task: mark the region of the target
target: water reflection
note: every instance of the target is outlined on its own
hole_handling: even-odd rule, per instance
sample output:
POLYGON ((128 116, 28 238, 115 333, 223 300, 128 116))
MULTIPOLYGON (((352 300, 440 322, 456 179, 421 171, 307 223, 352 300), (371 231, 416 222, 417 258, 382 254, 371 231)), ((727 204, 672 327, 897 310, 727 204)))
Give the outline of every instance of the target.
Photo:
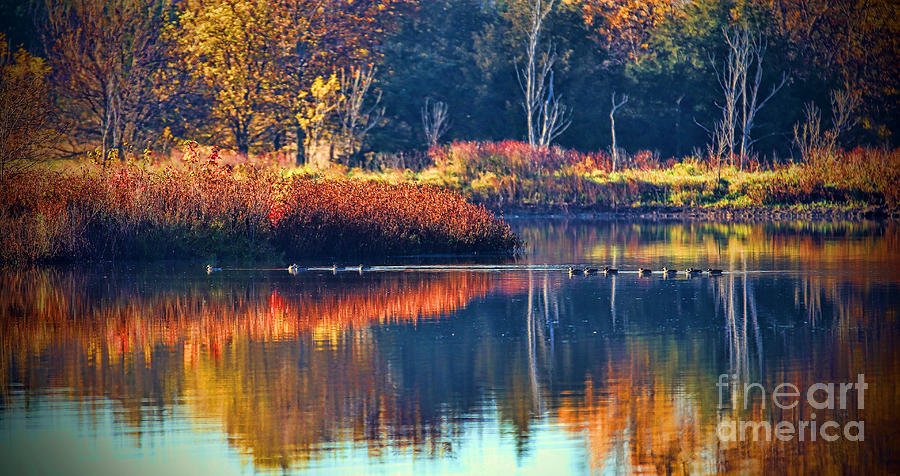
POLYGON ((538 471, 542 463, 561 471, 600 473, 610 471, 662 473, 898 471, 897 460, 889 456, 899 436, 896 378, 900 372, 896 261, 897 229, 882 224, 814 229, 761 225, 646 224, 605 222, 522 221, 515 223, 535 249, 526 259, 536 263, 615 262, 619 267, 715 265, 734 271, 719 278, 638 278, 634 275, 570 277, 560 272, 399 273, 278 275, 262 273, 208 275, 178 268, 153 271, 44 269, 8 270, 0 274, 0 369, 5 377, 0 426, 9 425, 20 415, 54 414, 47 395, 73 402, 111 402, 86 407, 86 415, 116 414, 115 433, 138 448, 148 430, 174 436, 213 428, 237 455, 259 470, 360 468, 361 464, 430 472, 480 470, 505 462, 538 471), (715 432, 720 423, 732 421, 809 421, 809 406, 786 411, 742 387, 755 381, 770 391, 784 381, 805 389, 816 382, 851 382, 862 372, 870 384, 864 407, 818 411, 817 420, 865 421, 865 441, 720 441, 715 432), (723 403, 716 385, 719 374, 733 375, 723 403))

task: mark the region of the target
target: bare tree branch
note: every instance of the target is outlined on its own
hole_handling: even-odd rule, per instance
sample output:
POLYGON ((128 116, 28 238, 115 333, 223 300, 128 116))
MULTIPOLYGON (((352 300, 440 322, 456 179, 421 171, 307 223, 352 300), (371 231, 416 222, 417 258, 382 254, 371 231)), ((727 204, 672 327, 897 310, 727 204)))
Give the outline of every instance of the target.
POLYGON ((448 113, 447 104, 441 101, 432 102, 427 98, 421 112, 423 129, 427 144, 431 147, 437 145, 441 138, 449 128, 448 113))

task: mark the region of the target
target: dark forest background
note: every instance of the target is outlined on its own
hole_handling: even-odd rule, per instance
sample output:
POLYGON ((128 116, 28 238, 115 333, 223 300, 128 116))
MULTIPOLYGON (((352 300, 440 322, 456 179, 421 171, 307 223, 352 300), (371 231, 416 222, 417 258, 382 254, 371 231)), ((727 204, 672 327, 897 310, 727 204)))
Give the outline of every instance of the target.
MULTIPOLYGON (((422 129, 422 109, 426 100, 446 103, 450 126, 442 140, 524 140, 526 132, 517 69, 523 64, 530 2, 521 0, 464 0, 366 1, 320 3, 332 11, 313 18, 300 2, 170 1, 150 0, 95 2, 89 0, 37 2, 1 0, 0 17, 10 53, 20 48, 47 62, 49 109, 64 127, 67 143, 82 145, 113 141, 101 136, 111 108, 102 105, 112 94, 93 91, 96 65, 75 61, 63 46, 78 41, 86 58, 110 50, 134 70, 120 82, 120 101, 125 124, 110 146, 156 147, 175 136, 260 153, 285 148, 297 141, 293 97, 301 97, 314 81, 342 68, 365 67, 376 71, 370 101, 379 95, 383 116, 367 133, 358 153, 420 150, 428 147, 422 129), (299 30, 294 70, 282 69, 277 57, 261 57, 260 76, 275 78, 256 85, 272 95, 249 105, 252 119, 230 117, 217 86, 226 82, 198 74, 205 60, 191 49, 204 18, 196 14, 189 29, 185 15, 217 4, 263 8, 287 30, 299 30)), ((612 0, 574 0, 557 2, 545 22, 540 51, 555 51, 554 89, 571 112, 571 125, 555 143, 584 151, 609 149, 611 94, 628 95, 630 101, 616 113, 617 141, 625 150, 651 150, 663 157, 679 157, 706 149, 713 125, 721 116, 721 92, 716 72, 728 54, 722 31, 740 24, 766 40, 761 90, 766 92, 784 76, 787 83, 761 110, 754 129, 756 155, 771 159, 797 156, 793 127, 804 118, 804 106, 812 103, 822 110, 823 129, 831 119, 830 97, 833 91, 851 91, 859 100, 854 127, 840 138, 845 149, 860 145, 897 147, 900 130, 900 85, 898 4, 891 0, 684 0, 679 2, 612 0)), ((264 17, 254 27, 265 33, 269 24, 264 17)), ((228 33, 226 24, 214 27, 228 33)), ((121 73, 113 67, 106 76, 121 73)))

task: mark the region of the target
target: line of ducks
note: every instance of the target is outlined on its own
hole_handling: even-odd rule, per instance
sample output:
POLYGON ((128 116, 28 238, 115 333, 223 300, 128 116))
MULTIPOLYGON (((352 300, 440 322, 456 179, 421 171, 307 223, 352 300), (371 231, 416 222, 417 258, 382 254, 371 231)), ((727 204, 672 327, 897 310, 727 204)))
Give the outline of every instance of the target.
MULTIPOLYGON (((361 275, 366 270, 371 269, 367 266, 361 264, 357 266, 340 268, 336 265, 334 265, 330 268, 332 272, 336 274, 339 270, 348 271, 358 271, 361 275)), ((295 275, 309 268, 301 267, 295 263, 287 267, 286 269, 290 274, 295 275)), ((215 267, 208 263, 207 268, 207 273, 210 274, 217 272, 222 271, 222 267, 215 267)))
MULTIPOLYGON (((356 271, 360 274, 367 270, 371 267, 360 264, 357 266, 351 266, 340 268, 334 263, 330 269, 334 275, 340 270, 345 271, 356 271)), ((291 264, 287 269, 288 272, 293 275, 297 275, 301 271, 309 269, 295 264, 291 264)))
MULTIPOLYGON (((370 269, 370 267, 360 264, 357 266, 349 266, 341 268, 334 263, 330 269, 333 274, 337 274, 338 271, 357 271, 359 274, 363 274, 364 271, 370 269)), ((307 270, 310 268, 302 267, 296 264, 292 264, 286 269, 290 274, 295 275, 299 274, 302 271, 307 270)), ((320 270, 322 268, 317 268, 320 270)))
MULTIPOLYGON (((606 266, 600 268, 588 267, 583 268, 569 266, 568 271, 569 276, 580 275, 592 275, 596 274, 613 275, 618 274, 619 270, 606 266)), ((690 276, 704 273, 715 276, 723 274, 723 270, 707 268, 705 271, 691 267, 681 271, 686 275, 690 276)), ((290 274, 295 275, 308 268, 301 267, 295 263, 285 268, 290 274)), ((370 267, 361 264, 353 267, 346 267, 341 270, 345 271, 357 271, 361 274, 370 267)), ((637 272, 640 276, 648 276, 652 274, 654 270, 647 268, 640 267, 637 272)), ((661 271, 663 275, 672 276, 679 274, 677 270, 667 268, 663 267, 661 271)), ((222 267, 215 267, 208 263, 207 268, 207 273, 212 274, 212 273, 222 271, 222 267)), ((335 263, 331 268, 332 273, 337 273, 339 269, 335 263)))
MULTIPOLYGON (((567 268, 570 276, 579 275, 587 275, 600 274, 611 275, 618 274, 618 269, 605 266, 601 268, 585 267, 586 268, 571 267, 567 268)), ((705 271, 691 267, 681 271, 686 275, 691 276, 703 273, 713 276, 722 275, 724 270, 707 268, 705 271)), ((678 270, 663 267, 661 271, 663 275, 670 276, 678 275, 678 270)), ((654 270, 647 268, 640 267, 637 272, 640 276, 648 276, 652 274, 654 270)))

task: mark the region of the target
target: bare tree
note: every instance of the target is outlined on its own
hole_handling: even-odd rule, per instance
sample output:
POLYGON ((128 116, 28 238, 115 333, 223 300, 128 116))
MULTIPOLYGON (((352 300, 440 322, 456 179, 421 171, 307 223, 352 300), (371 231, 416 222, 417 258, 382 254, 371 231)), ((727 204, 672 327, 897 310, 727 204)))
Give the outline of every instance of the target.
MULTIPOLYGON (((730 49, 721 71, 719 71, 714 60, 712 66, 716 69, 717 79, 724 95, 724 103, 717 104, 722 111, 723 117, 714 127, 714 139, 717 158, 726 154, 730 157, 734 155, 735 143, 735 130, 738 114, 737 110, 740 93, 740 87, 747 60, 747 49, 730 49)), ((728 42, 728 30, 723 31, 728 42)))
POLYGON ((804 160, 809 161, 819 152, 831 157, 838 146, 838 138, 856 124, 855 111, 859 103, 859 97, 847 90, 831 91, 832 127, 823 133, 821 129, 821 113, 814 103, 808 103, 804 109, 804 121, 794 126, 794 139, 804 160))
POLYGON ((802 123, 795 124, 793 129, 794 135, 794 140, 800 151, 801 156, 804 160, 808 161, 812 158, 815 151, 821 148, 821 115, 819 109, 811 102, 804 106, 804 119, 802 123))
POLYGON ((566 130, 571 123, 570 111, 561 101, 561 96, 554 93, 552 68, 556 58, 551 44, 541 60, 538 51, 543 23, 552 8, 555 0, 531 0, 530 26, 527 32, 526 63, 524 67, 517 70, 517 76, 524 96, 523 107, 526 117, 526 123, 529 145, 545 147, 566 130))
POLYGON ((540 119, 537 125, 540 128, 538 138, 538 145, 542 147, 547 147, 561 134, 568 128, 571 123, 571 115, 569 109, 561 102, 562 96, 554 93, 553 80, 553 71, 550 69, 547 84, 547 95, 540 107, 540 119))
POLYGON ((612 172, 616 171, 618 159, 618 152, 615 129, 615 114, 619 108, 627 104, 629 97, 628 95, 623 95, 620 102, 619 100, 617 103, 615 91, 611 95, 611 102, 612 106, 609 115, 611 123, 612 153, 612 172))
POLYGON ((747 26, 735 26, 732 30, 723 29, 723 35, 728 48, 728 55, 720 72, 716 67, 717 78, 725 98, 724 104, 719 105, 723 112, 723 117, 716 129, 715 140, 722 141, 716 148, 732 157, 737 154, 739 158, 741 171, 752 146, 756 141, 751 136, 757 115, 770 99, 787 83, 788 77, 786 73, 782 73, 780 80, 774 84, 765 96, 759 95, 763 77, 763 64, 767 48, 767 40, 763 34, 753 34, 747 26), (740 137, 740 143, 736 151, 738 133, 740 137))
MULTIPOLYGON (((787 73, 782 73, 780 80, 773 85, 767 95, 760 97, 760 91, 763 75, 763 63, 767 48, 767 40, 762 34, 752 35, 745 26, 743 30, 742 42, 744 46, 731 46, 732 50, 737 47, 749 49, 749 60, 744 75, 741 93, 742 100, 741 115, 741 146, 740 150, 741 164, 743 170, 744 159, 749 155, 750 148, 755 141, 751 139, 751 133, 757 114, 775 94, 783 88, 788 79, 787 73)), ((733 45, 736 41, 732 39, 728 44, 733 45)))
POLYGON ((441 137, 445 134, 449 127, 448 116, 448 109, 447 104, 441 101, 432 102, 427 98, 421 112, 423 129, 427 144, 431 147, 437 145, 441 137))
POLYGON ((843 90, 832 91, 830 95, 832 112, 832 128, 826 132, 826 137, 827 141, 826 145, 829 151, 833 151, 838 146, 838 137, 851 129, 857 122, 855 112, 859 105, 859 95, 851 92, 848 87, 843 90))
POLYGON ((349 156, 355 155, 362 147, 365 137, 371 129, 378 125, 384 115, 384 108, 380 106, 382 96, 380 91, 376 93, 370 105, 366 107, 370 91, 374 82, 376 68, 352 68, 348 74, 345 70, 341 70, 340 83, 341 95, 336 109, 337 115, 340 120, 340 145, 343 153, 349 156))

